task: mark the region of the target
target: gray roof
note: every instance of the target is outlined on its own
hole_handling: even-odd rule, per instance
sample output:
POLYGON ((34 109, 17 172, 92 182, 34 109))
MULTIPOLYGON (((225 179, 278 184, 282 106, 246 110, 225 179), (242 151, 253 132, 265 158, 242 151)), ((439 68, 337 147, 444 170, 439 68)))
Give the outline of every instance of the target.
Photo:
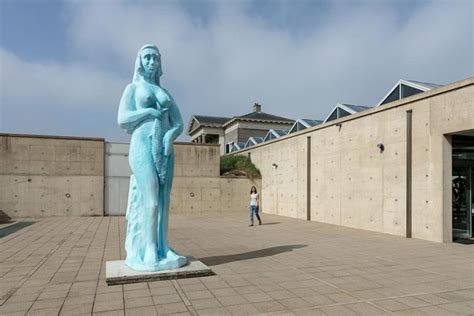
POLYGON ((299 119, 299 121, 303 121, 309 125, 311 126, 315 126, 320 124, 324 122, 322 120, 308 119, 299 119))
POLYGON ((235 116, 231 118, 227 117, 208 116, 198 115, 194 115, 190 121, 187 130, 188 135, 193 131, 198 129, 199 126, 214 127, 224 127, 228 125, 237 120, 262 121, 272 122, 284 124, 293 124, 294 120, 262 112, 253 112, 240 116, 235 116), (197 121, 198 124, 193 124, 193 121, 197 121))
POLYGON ((283 117, 278 116, 262 112, 250 112, 250 113, 240 116, 235 116, 234 118, 250 119, 261 120, 281 121, 290 122, 288 123, 294 122, 294 120, 283 117))
POLYGON ((199 115, 194 115, 194 119, 195 118, 202 124, 210 123, 213 124, 223 124, 229 120, 231 119, 227 117, 203 116, 199 115))
POLYGON ((352 110, 355 112, 360 112, 371 108, 372 107, 358 105, 354 105, 342 103, 342 105, 343 105, 352 110))
POLYGON ((288 130, 277 129, 273 129, 274 133, 275 132, 280 136, 288 135, 287 134, 288 130))
POLYGON ((437 88, 442 86, 442 85, 431 83, 422 82, 413 80, 404 80, 411 83, 412 83, 416 85, 419 85, 424 87, 429 90, 437 88))

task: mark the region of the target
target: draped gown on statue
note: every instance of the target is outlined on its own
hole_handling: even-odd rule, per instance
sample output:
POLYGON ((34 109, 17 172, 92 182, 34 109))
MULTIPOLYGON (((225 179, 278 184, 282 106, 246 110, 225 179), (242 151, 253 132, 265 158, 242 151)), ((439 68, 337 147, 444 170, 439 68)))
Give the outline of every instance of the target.
POLYGON ((130 145, 129 160, 133 175, 131 176, 126 217, 127 221, 127 232, 125 244, 126 256, 125 264, 135 270, 144 271, 153 271, 175 269, 187 264, 187 259, 170 248, 167 240, 169 207, 174 167, 174 154, 172 150, 169 155, 165 154, 165 142, 171 141, 182 132, 182 118, 174 101, 166 90, 158 86, 140 82, 130 84, 124 91, 119 111, 119 120, 120 126, 132 134, 130 145), (152 117, 143 114, 149 107, 161 112, 161 117, 152 117))

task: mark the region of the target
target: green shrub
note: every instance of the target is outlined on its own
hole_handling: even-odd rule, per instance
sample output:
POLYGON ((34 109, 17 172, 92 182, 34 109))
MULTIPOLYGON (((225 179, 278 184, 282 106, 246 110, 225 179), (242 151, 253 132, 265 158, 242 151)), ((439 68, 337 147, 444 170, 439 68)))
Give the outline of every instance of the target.
POLYGON ((251 178, 258 178, 261 176, 259 171, 251 161, 248 157, 241 155, 237 155, 233 156, 222 156, 220 160, 220 175, 238 175, 247 176, 251 178))

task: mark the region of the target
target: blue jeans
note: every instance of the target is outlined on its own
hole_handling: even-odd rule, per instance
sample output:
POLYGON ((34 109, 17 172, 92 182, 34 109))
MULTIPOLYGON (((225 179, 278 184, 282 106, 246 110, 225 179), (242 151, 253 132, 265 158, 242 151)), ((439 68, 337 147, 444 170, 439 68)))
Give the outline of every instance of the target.
POLYGON ((251 205, 250 208, 250 222, 252 226, 254 223, 254 213, 258 220, 261 225, 261 221, 258 211, 259 213, 257 206, 251 205))

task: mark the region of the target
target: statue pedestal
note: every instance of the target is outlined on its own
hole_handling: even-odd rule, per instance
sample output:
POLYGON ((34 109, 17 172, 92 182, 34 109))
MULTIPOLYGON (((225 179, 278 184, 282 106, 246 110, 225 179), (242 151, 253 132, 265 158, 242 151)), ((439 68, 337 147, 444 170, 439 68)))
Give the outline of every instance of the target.
POLYGON ((135 271, 125 265, 124 260, 108 261, 106 263, 106 284, 111 285, 133 283, 173 279, 199 277, 213 275, 214 275, 211 269, 206 265, 193 257, 187 257, 189 264, 180 268, 172 270, 165 270, 153 272, 147 271, 135 271))

